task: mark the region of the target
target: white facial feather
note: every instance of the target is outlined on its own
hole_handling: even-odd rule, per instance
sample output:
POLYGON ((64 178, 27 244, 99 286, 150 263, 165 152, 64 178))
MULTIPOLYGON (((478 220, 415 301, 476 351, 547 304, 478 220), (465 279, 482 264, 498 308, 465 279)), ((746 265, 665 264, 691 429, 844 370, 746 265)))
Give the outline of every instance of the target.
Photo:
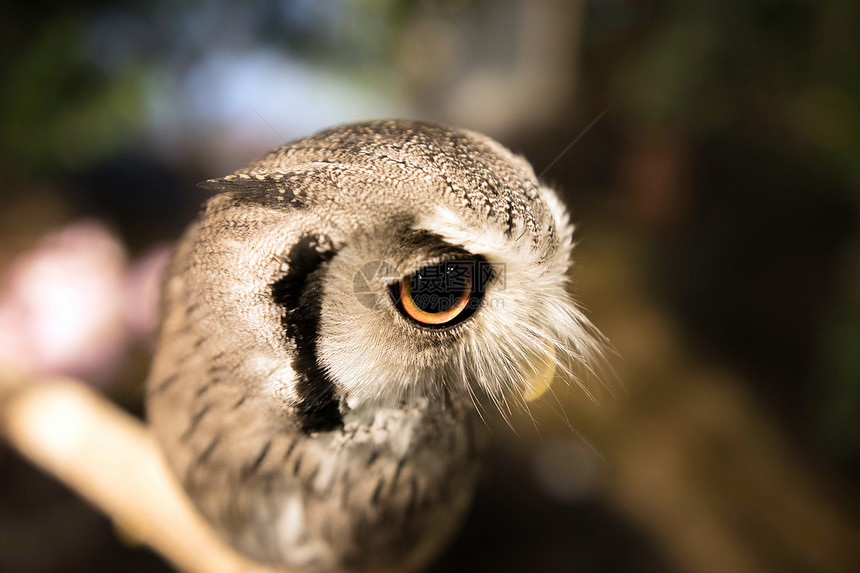
POLYGON ((510 409, 509 400, 518 401, 530 388, 536 362, 552 362, 565 379, 580 383, 579 374, 602 361, 602 345, 596 330, 574 304, 568 291, 568 272, 572 231, 566 211, 551 189, 541 188, 541 197, 546 201, 559 231, 559 241, 536 246, 529 235, 518 231, 508 234, 490 223, 476 228, 472 217, 464 217, 448 205, 439 205, 432 213, 420 215, 412 229, 431 232, 450 244, 486 258, 500 274, 485 293, 481 309, 457 335, 429 334, 439 340, 437 351, 428 361, 410 343, 409 338, 416 335, 412 326, 400 323, 380 283, 380 308, 370 309, 354 303, 355 295, 348 290, 350 274, 383 252, 374 252, 372 241, 361 251, 343 250, 332 264, 330 286, 324 296, 337 308, 323 325, 321 347, 329 373, 341 384, 350 409, 388 407, 417 396, 439 392, 442 386, 469 394, 477 405, 480 393, 489 397, 503 413, 510 409))

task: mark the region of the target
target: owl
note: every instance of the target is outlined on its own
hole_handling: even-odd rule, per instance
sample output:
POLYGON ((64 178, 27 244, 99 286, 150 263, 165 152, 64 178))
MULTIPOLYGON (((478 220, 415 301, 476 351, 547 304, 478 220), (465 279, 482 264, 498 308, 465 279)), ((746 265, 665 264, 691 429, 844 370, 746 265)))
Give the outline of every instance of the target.
POLYGON ((593 363, 602 349, 599 336, 568 295, 567 275, 572 247, 572 227, 557 194, 539 182, 529 164, 492 139, 474 132, 411 121, 382 121, 343 126, 283 146, 237 172, 201 185, 215 193, 178 244, 163 285, 160 334, 147 386, 148 417, 169 464, 196 507, 230 545, 261 563, 301 572, 407 572, 421 570, 455 532, 473 496, 485 442, 482 417, 490 411, 509 412, 542 394, 555 374, 593 363))

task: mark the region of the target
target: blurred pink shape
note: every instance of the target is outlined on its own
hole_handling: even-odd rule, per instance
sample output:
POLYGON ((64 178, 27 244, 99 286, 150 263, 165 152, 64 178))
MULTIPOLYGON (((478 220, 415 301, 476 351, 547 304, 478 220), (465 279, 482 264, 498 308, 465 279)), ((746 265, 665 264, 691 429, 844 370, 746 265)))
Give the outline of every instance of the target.
POLYGON ((124 308, 125 319, 132 334, 145 344, 149 345, 153 342, 158 319, 159 294, 163 273, 172 252, 172 245, 161 245, 151 249, 131 265, 126 275, 124 294, 125 299, 124 308))
POLYGON ((124 272, 126 265, 126 252, 119 239, 102 224, 95 221, 81 221, 73 224, 45 238, 32 250, 21 255, 13 262, 0 298, 0 360, 10 361, 37 374, 65 374, 81 377, 92 382, 104 382, 114 373, 126 351, 128 331, 124 323, 123 300, 124 272))

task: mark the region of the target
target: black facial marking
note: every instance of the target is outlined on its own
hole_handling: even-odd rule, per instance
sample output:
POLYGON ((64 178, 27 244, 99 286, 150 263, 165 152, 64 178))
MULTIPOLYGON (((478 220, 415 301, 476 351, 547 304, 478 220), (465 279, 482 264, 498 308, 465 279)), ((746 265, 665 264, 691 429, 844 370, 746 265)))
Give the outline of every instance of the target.
POLYGON ((321 366, 317 353, 321 304, 320 297, 323 266, 335 253, 320 246, 320 236, 308 235, 299 240, 287 254, 288 273, 272 285, 273 299, 286 310, 282 321, 287 337, 295 341, 296 351, 292 365, 297 377, 296 387, 299 398, 297 409, 302 430, 307 433, 332 430, 342 427, 343 423, 333 381, 321 366))

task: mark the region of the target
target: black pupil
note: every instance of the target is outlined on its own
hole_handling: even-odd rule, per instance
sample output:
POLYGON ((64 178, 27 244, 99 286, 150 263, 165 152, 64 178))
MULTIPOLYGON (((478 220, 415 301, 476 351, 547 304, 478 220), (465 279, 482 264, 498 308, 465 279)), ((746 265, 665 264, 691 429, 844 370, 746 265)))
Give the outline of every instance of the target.
POLYGON ((428 313, 438 313, 446 311, 453 307, 463 296, 467 295, 472 283, 472 261, 447 261, 436 265, 425 267, 414 274, 411 281, 411 294, 414 305, 421 310, 428 313))

